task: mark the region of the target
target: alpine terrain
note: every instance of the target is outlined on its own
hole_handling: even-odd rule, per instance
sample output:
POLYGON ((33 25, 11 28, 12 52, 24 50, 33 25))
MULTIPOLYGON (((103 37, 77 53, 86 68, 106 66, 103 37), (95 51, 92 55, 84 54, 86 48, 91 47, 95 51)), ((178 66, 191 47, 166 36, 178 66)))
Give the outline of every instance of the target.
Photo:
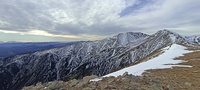
MULTIPOLYGON (((0 90, 18 90, 25 86, 33 85, 39 82, 43 83, 56 80, 62 80, 66 81, 74 79, 80 79, 86 76, 94 75, 101 76, 106 75, 110 73, 126 67, 134 63, 138 63, 145 58, 154 53, 166 47, 182 47, 178 45, 196 46, 200 44, 200 36, 182 36, 176 33, 172 32, 168 30, 161 30, 152 35, 148 35, 143 33, 137 32, 138 33, 133 32, 121 33, 110 38, 107 38, 102 40, 81 42, 68 46, 50 49, 48 50, 38 51, 31 53, 19 55, 14 56, 0 59, 0 90), (174 46, 172 45, 177 44, 174 46)), ((134 76, 129 78, 135 78, 134 76)))

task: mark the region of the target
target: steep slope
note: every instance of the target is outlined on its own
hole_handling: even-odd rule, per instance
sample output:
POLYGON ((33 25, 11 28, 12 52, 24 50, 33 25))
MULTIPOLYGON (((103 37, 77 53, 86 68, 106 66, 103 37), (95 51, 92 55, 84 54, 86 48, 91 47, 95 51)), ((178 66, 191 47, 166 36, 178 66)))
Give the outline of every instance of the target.
POLYGON ((182 65, 176 65, 185 61, 181 60, 174 60, 174 58, 181 56, 186 53, 192 52, 188 50, 184 50, 187 48, 185 47, 177 44, 173 44, 173 45, 166 47, 162 49, 163 53, 160 55, 154 58, 144 62, 142 62, 138 64, 134 65, 130 67, 125 68, 121 70, 114 72, 104 76, 105 77, 113 76, 118 77, 116 76, 122 75, 126 72, 130 73, 128 74, 137 75, 142 75, 142 73, 143 73, 147 70, 154 69, 158 69, 171 68, 176 66, 179 67, 190 67, 192 66, 182 65), (172 54, 173 52, 173 56, 172 54))
MULTIPOLYGON (((146 62, 150 65, 145 65, 143 63, 138 63, 144 65, 137 69, 143 69, 147 67, 151 67, 159 64, 160 63, 166 62, 170 61, 177 62, 181 60, 184 60, 184 62, 177 64, 183 66, 184 65, 191 66, 190 68, 186 67, 174 67, 162 69, 151 69, 142 74, 142 76, 134 76, 136 74, 132 73, 134 75, 130 75, 131 72, 135 72, 134 69, 136 68, 132 68, 130 72, 116 77, 110 76, 112 77, 106 77, 99 81, 89 81, 92 79, 98 77, 96 76, 87 76, 82 79, 78 80, 74 79, 66 82, 60 81, 55 81, 42 84, 38 83, 37 85, 33 85, 28 87, 25 87, 21 90, 28 90, 45 89, 49 90, 50 89, 75 90, 114 90, 112 89, 119 90, 199 90, 200 84, 199 85, 200 80, 199 75, 200 77, 200 68, 199 70, 200 64, 200 47, 192 47, 194 46, 187 47, 179 45, 173 44, 171 48, 166 50, 166 48, 164 49, 165 53, 158 57, 157 59, 160 58, 159 61, 157 61, 153 63, 154 64, 149 63, 153 61, 149 60, 150 62, 146 62), (183 54, 183 56, 177 57, 172 60, 172 57, 181 55, 181 53, 185 52, 185 50, 187 54, 183 54), (170 56, 172 52, 174 55, 170 56), (169 55, 166 54, 168 53, 169 55)), ((167 65, 160 65, 163 66, 169 66, 169 64, 167 65)))
POLYGON ((81 78, 88 75, 96 75, 101 76, 124 67, 129 64, 145 57, 153 52, 162 48, 173 44, 174 43, 188 44, 188 42, 181 36, 175 33, 171 32, 167 30, 162 30, 150 36, 142 33, 135 33, 131 32, 119 34, 113 37, 102 40, 91 42, 92 41, 85 42, 81 42, 74 45, 42 51, 39 51, 34 53, 19 55, 12 57, 5 58, 0 61, 0 76, 3 78, 0 78, 0 84, 1 90, 7 90, 9 89, 14 90, 22 88, 23 86, 30 85, 34 84, 38 82, 46 82, 56 80, 69 80, 75 78, 81 78))
POLYGON ((197 36, 188 36, 186 37, 187 41, 188 41, 193 44, 200 44, 200 35, 195 35, 197 36))

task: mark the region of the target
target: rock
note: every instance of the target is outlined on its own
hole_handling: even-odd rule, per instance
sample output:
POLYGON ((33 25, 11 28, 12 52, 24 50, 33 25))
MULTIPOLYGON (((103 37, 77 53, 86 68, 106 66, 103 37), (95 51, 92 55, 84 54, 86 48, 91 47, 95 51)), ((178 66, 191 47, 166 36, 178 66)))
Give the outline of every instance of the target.
POLYGON ((193 73, 199 73, 199 71, 193 71, 193 73))
POLYGON ((129 83, 130 85, 130 79, 126 78, 122 78, 121 82, 125 83, 129 83))
POLYGON ((126 72, 121 76, 125 77, 123 76, 128 76, 128 72, 126 72))
POLYGON ((43 90, 45 88, 41 85, 37 86, 31 86, 27 88, 21 89, 24 90, 43 90))
POLYGON ((148 77, 154 77, 156 75, 153 73, 148 73, 148 77))
POLYGON ((90 76, 87 76, 83 78, 83 80, 88 82, 92 79, 98 78, 98 76, 94 75, 90 76))
POLYGON ((71 87, 75 86, 78 82, 78 80, 74 79, 69 81, 69 86, 71 87))
POLYGON ((185 82, 185 85, 188 86, 192 86, 192 83, 188 82, 185 82))
POLYGON ((112 90, 116 90, 117 88, 116 87, 118 86, 112 85, 109 85, 103 89, 112 90))
MULTIPOLYGON (((161 87, 156 85, 157 84, 153 84, 152 86, 152 90, 162 90, 162 88, 161 87)), ((167 88, 166 90, 168 90, 167 88)))
POLYGON ((56 81, 53 83, 50 84, 52 85, 48 85, 50 86, 45 89, 55 90, 58 90, 62 88, 63 86, 60 82, 56 81))
POLYGON ((83 90, 94 90, 94 89, 87 87, 85 88, 81 89, 83 90))
POLYGON ((111 76, 108 81, 108 84, 112 84, 110 83, 114 82, 115 78, 111 78, 111 76))
POLYGON ((101 90, 105 90, 106 87, 107 89, 108 84, 105 82, 101 82, 100 85, 101 90))
POLYGON ((169 85, 167 86, 168 90, 175 90, 169 85))
POLYGON ((93 75, 91 76, 87 76, 82 79, 82 81, 81 79, 77 85, 77 87, 81 87, 86 84, 89 83, 90 80, 98 77, 99 76, 93 75))

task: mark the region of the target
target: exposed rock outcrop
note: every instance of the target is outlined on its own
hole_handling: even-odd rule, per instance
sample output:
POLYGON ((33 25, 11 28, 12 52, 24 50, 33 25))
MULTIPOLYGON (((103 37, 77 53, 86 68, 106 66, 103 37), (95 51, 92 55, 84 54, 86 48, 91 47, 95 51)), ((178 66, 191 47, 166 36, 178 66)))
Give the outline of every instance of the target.
POLYGON ((88 82, 88 78, 87 80, 86 78, 94 77, 93 76, 89 76, 82 78, 84 79, 78 80, 71 80, 67 82, 58 81, 54 82, 51 82, 43 84, 38 84, 35 86, 31 86, 23 88, 23 90, 164 90, 164 88, 167 90, 174 90, 172 89, 167 88, 167 86, 161 86, 159 85, 159 81, 154 80, 146 76, 142 76, 144 77, 130 75, 126 73, 122 76, 114 77, 109 77, 103 78, 103 80, 95 82, 88 82), (88 83, 85 83, 86 82, 88 83))

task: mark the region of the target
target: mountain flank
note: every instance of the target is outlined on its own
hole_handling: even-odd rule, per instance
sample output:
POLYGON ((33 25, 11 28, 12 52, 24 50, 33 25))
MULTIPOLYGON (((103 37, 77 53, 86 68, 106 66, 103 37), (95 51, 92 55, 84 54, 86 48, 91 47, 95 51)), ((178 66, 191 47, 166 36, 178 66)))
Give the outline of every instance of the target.
POLYGON ((74 79, 80 79, 86 76, 94 75, 98 76, 102 76, 110 73, 119 69, 119 68, 123 68, 135 62, 140 62, 140 60, 157 51, 165 47, 169 46, 173 44, 178 44, 190 46, 198 45, 198 39, 189 39, 189 38, 167 30, 161 30, 152 35, 149 35, 138 32, 136 33, 133 32, 121 33, 112 37, 101 40, 80 42, 75 44, 63 47, 55 48, 47 50, 39 51, 33 53, 29 53, 0 59, 0 78, 0 90, 18 90, 25 86, 33 85, 39 82, 44 83, 56 80, 62 80, 66 81, 74 79))
POLYGON ((187 62, 180 63, 179 65, 188 65, 192 66, 191 68, 183 67, 175 67, 167 69, 157 69, 147 70, 147 72, 143 73, 142 76, 136 76, 125 73, 121 76, 116 77, 110 76, 111 77, 106 77, 99 81, 89 81, 93 78, 95 78, 98 76, 89 76, 85 77, 82 79, 78 80, 74 79, 67 82, 59 81, 55 81, 43 84, 39 83, 35 86, 24 87, 23 90, 56 90, 54 89, 61 90, 199 90, 200 88, 199 81, 200 83, 200 69, 199 71, 200 63, 200 47, 194 47, 188 46, 187 49, 194 52, 185 54, 182 56, 175 58, 175 60, 186 60, 187 62))

